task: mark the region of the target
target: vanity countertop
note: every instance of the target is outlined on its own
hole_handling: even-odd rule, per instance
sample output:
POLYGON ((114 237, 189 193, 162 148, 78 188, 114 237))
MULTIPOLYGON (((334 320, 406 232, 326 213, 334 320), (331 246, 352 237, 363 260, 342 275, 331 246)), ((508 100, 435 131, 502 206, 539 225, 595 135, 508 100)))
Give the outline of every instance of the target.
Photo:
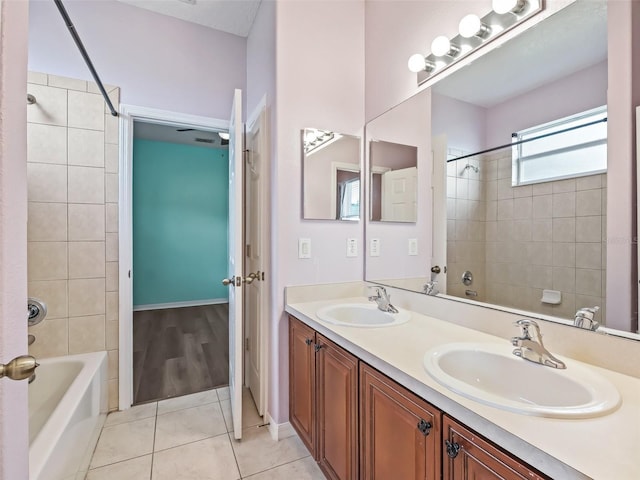
POLYGON ((423 367, 423 358, 426 351, 433 347, 453 342, 483 342, 504 344, 507 340, 412 311, 408 323, 382 328, 359 328, 330 324, 320 320, 315 313, 321 308, 337 303, 368 303, 365 297, 354 297, 287 304, 285 310, 322 334, 423 398, 537 469, 555 479, 631 480, 640 478, 640 463, 637 456, 640 451, 640 379, 590 365, 586 365, 606 378, 616 386, 622 398, 621 406, 611 414, 588 419, 558 419, 516 414, 482 404, 459 395, 439 384, 427 374, 423 367))

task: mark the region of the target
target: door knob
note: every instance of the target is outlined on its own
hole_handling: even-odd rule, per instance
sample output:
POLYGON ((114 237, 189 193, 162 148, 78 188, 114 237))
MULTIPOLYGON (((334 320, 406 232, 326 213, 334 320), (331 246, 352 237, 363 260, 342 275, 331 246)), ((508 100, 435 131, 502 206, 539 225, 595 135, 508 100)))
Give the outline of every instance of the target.
POLYGON ((15 358, 6 364, 0 364, 0 378, 5 376, 14 380, 23 380, 32 376, 39 365, 33 356, 24 355, 15 358))
POLYGON ((431 268, 431 272, 437 274, 439 274, 441 272, 441 268, 440 267, 436 265, 431 268))
POLYGON ((222 283, 224 286, 233 285, 235 284, 235 276, 230 278, 226 278, 222 280, 222 283))
POLYGON ((246 284, 250 284, 255 280, 256 276, 253 272, 246 277, 243 278, 243 282, 246 284))

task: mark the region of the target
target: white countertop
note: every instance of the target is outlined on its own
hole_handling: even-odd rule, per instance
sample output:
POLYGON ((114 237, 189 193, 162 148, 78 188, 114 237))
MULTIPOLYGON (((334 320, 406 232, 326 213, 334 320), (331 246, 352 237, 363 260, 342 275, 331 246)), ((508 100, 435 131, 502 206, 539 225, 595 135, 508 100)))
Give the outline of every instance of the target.
POLYGON ((319 308, 338 303, 368 303, 364 296, 329 300, 287 304, 285 310, 330 339, 442 410, 553 479, 636 480, 640 478, 640 379, 590 365, 583 364, 606 378, 616 386, 623 400, 619 409, 608 415, 586 419, 556 419, 523 415, 505 411, 470 400, 449 390, 432 379, 423 368, 423 358, 426 350, 450 342, 484 342, 505 344, 504 339, 414 312, 407 323, 390 327, 362 328, 333 325, 320 320, 315 313, 319 308))

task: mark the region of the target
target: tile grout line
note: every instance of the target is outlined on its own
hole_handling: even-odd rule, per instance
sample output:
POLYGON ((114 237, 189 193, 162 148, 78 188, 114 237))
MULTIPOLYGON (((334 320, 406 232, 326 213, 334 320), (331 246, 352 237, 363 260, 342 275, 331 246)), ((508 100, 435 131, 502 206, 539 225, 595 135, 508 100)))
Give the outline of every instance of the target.
POLYGON ((269 471, 274 470, 283 466, 291 464, 307 458, 311 457, 311 453, 297 459, 292 460, 266 469, 259 472, 257 472, 245 477, 241 477, 241 480, 249 479, 257 475, 259 475, 269 471))
POLYGON ((154 426, 153 441, 152 445, 151 460, 151 465, 149 473, 149 480, 152 480, 154 467, 155 449, 156 432, 157 428, 158 409, 158 405, 157 401, 155 407, 154 426))

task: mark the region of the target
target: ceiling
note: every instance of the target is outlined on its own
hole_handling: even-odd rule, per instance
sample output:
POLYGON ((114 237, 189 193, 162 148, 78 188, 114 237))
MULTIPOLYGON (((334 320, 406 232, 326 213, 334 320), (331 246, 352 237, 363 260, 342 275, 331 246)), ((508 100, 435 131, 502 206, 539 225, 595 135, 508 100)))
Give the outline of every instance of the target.
POLYGON ((607 59, 607 19, 606 0, 583 0, 570 5, 470 64, 438 82, 434 86, 434 92, 487 108, 494 106, 536 88, 603 61, 607 59))
POLYGON ((248 36, 259 7, 261 0, 119 0, 117 1, 170 16, 225 32, 244 37, 248 36))
POLYGON ((217 132, 197 130, 179 126, 155 124, 137 121, 134 124, 134 139, 140 139, 181 144, 215 149, 218 148, 228 148, 228 143, 223 145, 220 137, 217 132), (187 131, 178 131, 187 129, 187 131))

